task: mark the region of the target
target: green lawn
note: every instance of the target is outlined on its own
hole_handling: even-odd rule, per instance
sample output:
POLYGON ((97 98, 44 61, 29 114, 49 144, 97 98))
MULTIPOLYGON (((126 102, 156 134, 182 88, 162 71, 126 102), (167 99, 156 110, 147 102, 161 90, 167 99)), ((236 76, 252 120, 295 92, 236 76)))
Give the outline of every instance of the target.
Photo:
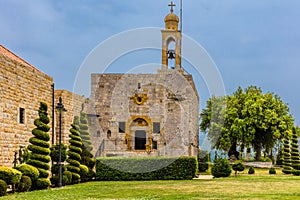
POLYGON ((69 199, 67 200, 84 199, 162 199, 245 199, 300 199, 300 177, 283 175, 257 175, 253 176, 241 175, 242 176, 217 179, 203 180, 177 181, 141 181, 119 182, 92 182, 69 186, 66 186, 60 189, 52 189, 22 193, 10 194, 7 196, 0 198, 0 200, 9 199, 9 200, 16 199, 33 199, 37 200, 48 199, 69 199))

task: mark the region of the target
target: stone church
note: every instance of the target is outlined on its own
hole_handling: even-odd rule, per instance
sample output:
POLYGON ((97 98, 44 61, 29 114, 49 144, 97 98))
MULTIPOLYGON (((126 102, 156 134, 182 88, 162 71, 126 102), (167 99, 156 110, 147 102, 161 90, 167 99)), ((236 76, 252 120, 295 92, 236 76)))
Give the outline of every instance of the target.
POLYGON ((39 102, 44 102, 48 103, 48 112, 50 120, 50 144, 55 144, 58 140, 58 115, 54 109, 60 96, 67 111, 62 117, 62 142, 68 145, 69 137, 69 131, 74 116, 79 115, 82 110, 88 113, 91 139, 94 147, 93 152, 95 156, 172 156, 189 155, 196 156, 198 151, 198 126, 199 98, 192 75, 185 73, 181 65, 181 42, 182 34, 178 27, 179 19, 173 12, 173 4, 171 4, 171 12, 165 18, 165 29, 161 31, 162 35, 162 67, 154 74, 91 74, 91 94, 90 99, 66 90, 58 90, 54 88, 54 81, 52 77, 44 73, 0 44, 0 165, 12 166, 14 158, 19 149, 29 145, 29 138, 33 136, 31 132, 35 127, 33 121, 38 117, 39 102))
POLYGON ((199 97, 191 74, 186 74, 181 65, 181 44, 182 34, 178 27, 179 23, 179 17, 173 13, 173 4, 171 4, 171 11, 164 19, 165 25, 165 29, 161 30, 162 38, 162 63, 161 68, 155 74, 91 74, 91 95, 90 99, 92 107, 91 111, 95 117, 90 118, 90 130, 98 136, 93 139, 94 146, 99 146, 95 155, 100 156, 174 156, 187 155, 196 156, 198 152, 199 97))

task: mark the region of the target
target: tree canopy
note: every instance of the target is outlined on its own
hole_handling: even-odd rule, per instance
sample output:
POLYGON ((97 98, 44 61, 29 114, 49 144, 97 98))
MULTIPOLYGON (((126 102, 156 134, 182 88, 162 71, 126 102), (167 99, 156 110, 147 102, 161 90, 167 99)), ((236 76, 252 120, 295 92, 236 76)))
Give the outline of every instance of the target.
POLYGON ((240 153, 236 150, 238 145, 242 149, 246 147, 253 147, 256 153, 256 159, 259 160, 261 156, 262 148, 267 152, 271 150, 277 140, 283 138, 283 134, 287 131, 291 131, 294 126, 294 122, 293 118, 289 112, 289 107, 283 103, 279 96, 269 92, 264 94, 261 89, 255 86, 250 86, 244 90, 240 87, 231 95, 223 97, 212 97, 207 101, 207 105, 200 114, 201 118, 200 129, 208 134, 208 136, 214 147, 218 149, 228 151, 229 156, 233 154, 238 158, 240 153))

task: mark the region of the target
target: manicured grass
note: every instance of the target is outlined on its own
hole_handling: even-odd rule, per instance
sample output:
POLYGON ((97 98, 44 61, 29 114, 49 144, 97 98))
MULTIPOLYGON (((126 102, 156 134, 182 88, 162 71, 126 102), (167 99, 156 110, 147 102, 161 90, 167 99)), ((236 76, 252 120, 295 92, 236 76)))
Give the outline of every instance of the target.
POLYGON ((70 200, 83 199, 161 199, 244 199, 300 199, 300 177, 283 175, 243 176, 241 176, 217 179, 203 180, 177 181, 151 181, 107 182, 92 182, 69 186, 58 189, 52 189, 22 193, 11 194, 7 196, 0 198, 0 200, 10 199, 37 199, 41 200, 46 199, 72 199, 70 200))

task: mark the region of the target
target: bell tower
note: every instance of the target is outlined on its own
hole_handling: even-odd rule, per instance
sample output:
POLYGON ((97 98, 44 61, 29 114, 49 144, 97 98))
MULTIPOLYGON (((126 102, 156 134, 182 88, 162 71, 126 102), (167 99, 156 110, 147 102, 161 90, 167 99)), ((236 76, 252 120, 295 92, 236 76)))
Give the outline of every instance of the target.
POLYGON ((181 67, 181 38, 182 40, 181 30, 178 29, 179 19, 177 15, 173 13, 173 7, 176 6, 172 1, 168 6, 170 6, 171 7, 170 12, 165 18, 164 20, 165 24, 165 29, 161 30, 162 34, 162 69, 166 70, 169 69, 174 69, 183 72, 182 68, 181 67), (176 61, 172 64, 171 62, 172 60, 176 61))

